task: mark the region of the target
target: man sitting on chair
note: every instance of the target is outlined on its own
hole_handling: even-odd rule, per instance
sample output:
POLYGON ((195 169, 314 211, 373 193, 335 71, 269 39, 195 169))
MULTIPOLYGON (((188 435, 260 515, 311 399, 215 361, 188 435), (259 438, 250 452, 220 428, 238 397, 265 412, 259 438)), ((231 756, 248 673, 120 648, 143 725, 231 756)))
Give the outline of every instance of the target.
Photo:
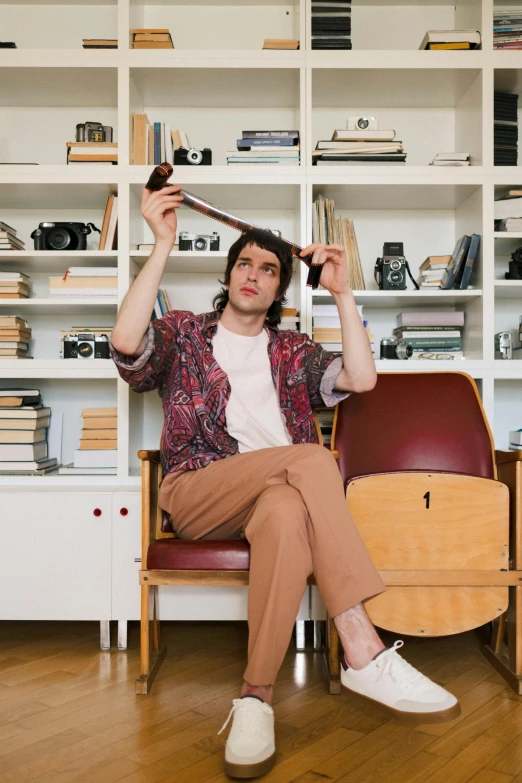
POLYGON ((313 573, 329 615, 333 617, 345 652, 340 679, 346 689, 380 704, 397 717, 419 718, 422 723, 453 717, 461 710, 455 697, 413 668, 398 653, 401 641, 386 649, 363 608, 363 602, 385 590, 347 508, 342 480, 333 454, 318 444, 312 407, 333 405, 351 394, 372 390, 378 380, 369 342, 347 282, 345 251, 340 245, 323 246, 314 242, 302 252, 322 267, 320 284, 330 292, 338 308, 342 331, 342 357, 326 351, 302 333, 278 330, 282 306, 292 273, 292 256, 269 238, 260 245, 246 232, 230 247, 223 288, 213 301, 215 311, 200 315, 178 309, 149 324, 164 269, 176 237, 176 210, 182 199, 179 186, 172 185, 157 192, 143 190, 142 213, 155 237, 155 247, 122 304, 111 338, 111 353, 121 376, 136 392, 159 390, 165 415, 161 453, 163 476, 158 503, 170 514, 177 536, 187 539, 229 539, 246 537, 250 545, 248 662, 239 698, 232 701, 233 724, 225 749, 225 768, 230 776, 253 777, 267 772, 275 763, 273 685, 287 649, 308 576, 313 573))

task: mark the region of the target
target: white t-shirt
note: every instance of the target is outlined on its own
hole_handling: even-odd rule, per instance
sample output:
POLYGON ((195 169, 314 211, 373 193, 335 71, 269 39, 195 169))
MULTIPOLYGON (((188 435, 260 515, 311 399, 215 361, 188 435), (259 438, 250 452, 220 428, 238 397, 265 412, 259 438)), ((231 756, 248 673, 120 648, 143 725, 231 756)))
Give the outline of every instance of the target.
POLYGON ((268 335, 265 329, 257 336, 244 336, 230 332, 219 322, 213 341, 213 356, 227 375, 231 386, 231 394, 226 407, 226 420, 228 433, 238 441, 238 448, 241 453, 269 447, 290 445, 292 441, 285 425, 284 417, 280 409, 272 376, 268 351, 268 335))

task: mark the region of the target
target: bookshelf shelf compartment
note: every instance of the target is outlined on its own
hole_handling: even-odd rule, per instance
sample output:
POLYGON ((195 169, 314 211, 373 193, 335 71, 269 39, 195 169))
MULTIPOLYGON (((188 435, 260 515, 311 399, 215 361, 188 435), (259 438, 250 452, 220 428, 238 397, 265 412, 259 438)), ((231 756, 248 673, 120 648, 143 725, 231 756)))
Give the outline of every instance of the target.
POLYGON ((522 280, 495 280, 495 297, 498 299, 515 299, 522 302, 522 280))
MULTIPOLYGON (((424 306, 436 306, 445 307, 465 304, 469 301, 482 297, 482 290, 476 289, 443 291, 433 291, 421 290, 408 290, 399 292, 374 290, 354 291, 355 301, 367 307, 378 308, 391 308, 395 309, 403 307, 424 306)), ((324 290, 312 291, 313 298, 319 300, 332 298, 329 292, 324 290)))
MULTIPOLYGON (((193 251, 177 252, 170 253, 165 269, 166 273, 212 273, 216 275, 221 275, 225 269, 228 252, 224 251, 219 251, 207 253, 202 251, 193 251)), ((150 251, 131 251, 130 256, 136 263, 138 267, 142 268, 150 255, 150 251)))
POLYGON ((88 297, 75 299, 63 297, 63 300, 55 301, 48 298, 8 299, 0 299, 0 314, 13 314, 13 310, 21 317, 29 317, 33 315, 48 315, 52 314, 65 315, 74 315, 79 316, 82 312, 94 315, 108 315, 115 311, 118 303, 117 299, 107 297, 107 301, 88 297))
POLYGON ((77 47, 82 50, 82 38, 105 38, 116 39, 118 26, 118 0, 42 0, 1 0, 0 5, 2 16, 2 41, 15 41, 19 50, 35 49, 43 51, 77 47))

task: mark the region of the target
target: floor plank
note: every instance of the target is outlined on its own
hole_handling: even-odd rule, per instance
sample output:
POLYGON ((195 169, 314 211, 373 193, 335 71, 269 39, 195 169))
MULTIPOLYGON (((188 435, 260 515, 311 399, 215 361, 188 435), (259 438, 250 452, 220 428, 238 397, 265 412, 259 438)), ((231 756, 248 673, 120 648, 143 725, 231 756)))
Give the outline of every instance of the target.
MULTIPOLYGON (((136 697, 133 684, 139 668, 138 624, 129 625, 129 651, 99 651, 99 626, 95 623, 50 623, 4 622, 0 624, 0 783, 224 783, 229 780, 223 773, 223 754, 228 731, 218 735, 237 694, 245 664, 247 630, 246 623, 164 623, 163 636, 169 650, 150 695, 136 697)), ((391 719, 384 711, 351 695, 329 696, 321 655, 310 650, 296 653, 292 644, 278 676, 274 699, 278 764, 263 780, 267 783, 375 783, 522 783, 522 698, 513 693, 482 657, 478 637, 472 633, 439 639, 405 639, 404 658, 460 697, 463 714, 449 723, 411 727, 391 719)), ((389 645, 394 637, 384 634, 389 645)))

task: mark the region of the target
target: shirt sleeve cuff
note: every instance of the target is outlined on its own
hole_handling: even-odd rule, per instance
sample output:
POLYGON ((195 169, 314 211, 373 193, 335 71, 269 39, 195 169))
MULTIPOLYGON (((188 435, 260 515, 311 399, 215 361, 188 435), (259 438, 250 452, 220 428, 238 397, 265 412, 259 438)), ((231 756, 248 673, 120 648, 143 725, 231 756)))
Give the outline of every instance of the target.
POLYGON ((117 366, 133 371, 141 369, 147 362, 154 350, 154 329, 152 323, 150 323, 146 335, 146 342, 144 351, 140 356, 136 357, 127 355, 120 352, 113 346, 111 338, 109 338, 109 344, 112 359, 117 366))
POLYGON ((339 391, 334 390, 336 380, 343 367, 343 358, 340 356, 333 359, 324 373, 322 377, 319 390, 324 402, 327 407, 332 407, 348 397, 353 392, 339 391))

